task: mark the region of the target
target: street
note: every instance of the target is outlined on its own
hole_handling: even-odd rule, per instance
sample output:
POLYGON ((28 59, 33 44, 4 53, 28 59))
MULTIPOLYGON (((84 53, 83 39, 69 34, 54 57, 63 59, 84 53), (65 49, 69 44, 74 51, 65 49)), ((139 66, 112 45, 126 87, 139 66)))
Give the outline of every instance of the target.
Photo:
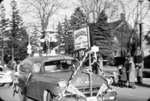
POLYGON ((116 90, 118 94, 118 100, 116 101, 148 101, 148 100, 150 97, 150 79, 146 79, 148 78, 144 79, 144 84, 142 85, 137 86, 139 85, 137 85, 136 89, 129 88, 125 88, 115 87, 116 90))
MULTIPOLYGON (((148 101, 148 100, 150 97, 150 79, 145 78, 144 80, 144 84, 142 85, 137 86, 139 85, 137 85, 136 89, 126 88, 115 87, 113 88, 117 91, 118 95, 117 101, 148 101)), ((13 97, 12 92, 12 88, 10 87, 4 86, 6 87, 0 87, 0 99, 1 97, 0 101, 19 101, 18 97, 17 95, 13 97)))

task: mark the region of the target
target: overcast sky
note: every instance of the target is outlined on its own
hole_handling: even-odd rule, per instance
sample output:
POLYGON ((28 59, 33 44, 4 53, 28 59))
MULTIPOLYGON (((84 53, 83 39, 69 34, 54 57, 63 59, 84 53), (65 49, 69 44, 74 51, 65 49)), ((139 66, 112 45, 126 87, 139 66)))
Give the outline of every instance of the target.
MULTIPOLYGON (((51 17, 50 22, 49 30, 53 30, 56 25, 57 25, 58 21, 59 21, 63 22, 62 21, 66 15, 68 18, 73 12, 76 7, 77 7, 79 3, 78 0, 64 0, 64 4, 68 6, 68 8, 64 9, 60 9, 55 15, 51 17)), ((138 0, 122 0, 124 4, 125 11, 127 16, 126 17, 128 22, 132 25, 134 20, 133 19, 136 15, 132 12, 136 10, 136 5, 138 0), (130 13, 130 17, 129 15, 130 13)), ((27 26, 30 22, 31 25, 32 22, 36 22, 38 21, 34 20, 33 16, 28 14, 26 14, 24 13, 24 9, 22 9, 24 6, 23 2, 21 1, 23 0, 16 0, 18 3, 18 5, 17 5, 20 11, 20 14, 23 19, 23 20, 27 26)), ((150 18, 149 20, 150 16, 149 17, 150 13, 150 11, 149 13, 145 18, 143 21, 144 29, 145 31, 149 29, 150 27, 150 18)), ((11 15, 11 11, 10 4, 11 0, 4 0, 5 7, 7 11, 7 16, 9 17, 11 15)), ((123 8, 119 6, 121 4, 117 3, 119 4, 115 4, 118 5, 119 7, 118 12, 118 14, 123 12, 124 11, 120 9, 123 8)), ((148 7, 148 2, 145 1, 149 1, 148 0, 144 0, 143 7, 148 7)), ((113 18, 114 19, 110 21, 113 21, 120 19, 118 18, 120 17, 117 17, 113 18)), ((106 13, 109 15, 109 12, 106 13)), ((145 13, 144 11, 143 14, 145 13)))
MULTIPOLYGON (((65 17, 65 16, 69 18, 69 17, 73 12, 75 8, 76 8, 79 3, 78 4, 77 0, 71 1, 73 0, 64 0, 64 4, 68 7, 64 9, 60 9, 55 13, 57 14, 55 14, 50 18, 50 22, 49 29, 52 30, 54 29, 59 21, 62 22, 62 21, 65 17)), ((33 12, 28 13, 30 14, 24 13, 25 10, 23 9, 25 6, 22 0, 16 0, 18 5, 17 5, 18 7, 20 12, 19 12, 21 16, 22 17, 24 22, 25 22, 25 25, 28 25, 34 23, 39 21, 35 20, 31 13, 33 12)), ((10 4, 11 0, 4 0, 4 4, 6 9, 7 15, 7 17, 10 17, 11 15, 11 9, 10 4)))

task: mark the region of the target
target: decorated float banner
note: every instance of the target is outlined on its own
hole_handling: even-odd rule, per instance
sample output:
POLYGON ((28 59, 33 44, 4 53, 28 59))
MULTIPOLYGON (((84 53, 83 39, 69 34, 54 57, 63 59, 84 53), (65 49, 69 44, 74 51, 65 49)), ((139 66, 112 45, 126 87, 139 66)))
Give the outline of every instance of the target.
POLYGON ((89 35, 89 28, 87 27, 85 27, 78 30, 75 30, 74 33, 74 49, 77 50, 87 48, 89 47, 89 41, 90 41, 88 37, 89 35))

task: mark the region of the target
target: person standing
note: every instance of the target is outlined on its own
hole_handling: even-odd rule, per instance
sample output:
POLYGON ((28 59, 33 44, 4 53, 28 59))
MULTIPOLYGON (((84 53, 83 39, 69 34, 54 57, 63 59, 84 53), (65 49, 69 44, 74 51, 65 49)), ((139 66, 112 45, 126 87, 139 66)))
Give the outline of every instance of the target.
POLYGON ((141 47, 138 47, 136 52, 135 53, 135 57, 134 55, 135 62, 134 60, 135 64, 137 73, 137 82, 140 84, 142 84, 143 80, 143 67, 144 67, 143 63, 144 65, 143 60, 143 53, 140 48, 141 47))
POLYGON ((133 62, 133 57, 129 57, 129 87, 134 88, 135 88, 136 76, 136 71, 134 61, 133 62))
POLYGON ((127 78, 126 67, 124 66, 122 66, 121 73, 121 79, 120 77, 121 81, 121 86, 125 87, 126 86, 127 78))
POLYGON ((126 59, 124 65, 124 66, 126 69, 126 74, 127 78, 126 85, 128 88, 129 84, 129 66, 130 68, 129 57, 131 56, 128 56, 124 59, 126 59))
POLYGON ((119 65, 118 68, 118 86, 121 87, 122 85, 121 76, 122 78, 122 69, 123 65, 119 65))

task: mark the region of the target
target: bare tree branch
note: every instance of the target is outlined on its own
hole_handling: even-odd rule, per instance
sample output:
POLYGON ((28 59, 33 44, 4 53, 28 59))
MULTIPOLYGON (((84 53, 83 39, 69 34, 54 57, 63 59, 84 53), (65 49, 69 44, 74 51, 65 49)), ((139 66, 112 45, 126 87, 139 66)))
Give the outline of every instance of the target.
POLYGON ((119 13, 117 13, 119 10, 118 11, 119 7, 123 10, 121 11, 125 13, 125 9, 124 4, 121 0, 111 0, 113 1, 107 0, 79 0, 81 4, 81 8, 83 8, 86 13, 87 19, 90 13, 91 15, 91 13, 94 15, 92 15, 95 23, 98 19, 97 19, 102 10, 110 9, 112 11, 108 14, 110 15, 109 18, 111 18, 111 17, 116 15, 119 13))
POLYGON ((46 31, 48 27, 50 22, 49 21, 50 18, 55 14, 58 9, 62 7, 62 2, 61 4, 60 0, 24 0, 24 1, 28 6, 29 8, 27 9, 32 9, 32 13, 36 16, 34 17, 37 18, 39 20, 42 32, 45 32, 46 31))

